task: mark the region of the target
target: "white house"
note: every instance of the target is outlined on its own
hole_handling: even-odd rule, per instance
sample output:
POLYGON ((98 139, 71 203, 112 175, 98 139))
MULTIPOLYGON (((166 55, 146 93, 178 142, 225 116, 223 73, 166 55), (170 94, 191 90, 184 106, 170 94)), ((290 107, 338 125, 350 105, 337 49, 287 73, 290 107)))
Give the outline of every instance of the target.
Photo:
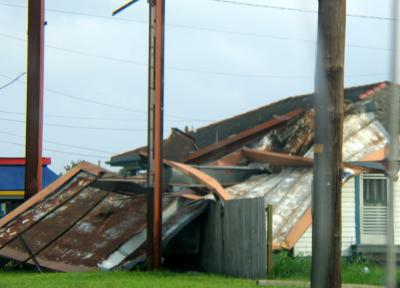
MULTIPOLYGON (((388 178, 383 174, 375 174, 363 173, 350 179, 343 185, 342 192, 342 252, 343 256, 351 256, 352 252, 352 248, 358 251, 379 252, 383 252, 384 245, 386 244, 387 222, 387 208, 388 178)), ((310 226, 298 241, 294 247, 294 251, 295 255, 311 256, 312 247, 312 229, 310 226)), ((400 191, 400 183, 396 181, 394 195, 394 219, 395 245, 400 245, 400 198, 397 196, 400 191)))

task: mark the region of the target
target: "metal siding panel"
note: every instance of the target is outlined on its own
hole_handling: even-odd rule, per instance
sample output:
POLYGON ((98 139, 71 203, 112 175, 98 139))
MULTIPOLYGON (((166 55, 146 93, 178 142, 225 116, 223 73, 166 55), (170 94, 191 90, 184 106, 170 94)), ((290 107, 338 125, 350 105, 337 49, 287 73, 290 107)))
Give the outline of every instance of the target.
POLYGON ((214 202, 210 201, 208 210, 205 214, 206 216, 202 239, 201 254, 201 264, 202 268, 205 272, 218 273, 223 273, 222 252, 223 254, 222 237, 222 226, 221 216, 222 210, 220 202, 214 202))
POLYGON ((229 275, 249 278, 264 277, 266 269, 266 247, 265 210, 263 198, 254 198, 252 199, 246 199, 229 201, 225 203, 224 212, 224 243, 225 265, 225 273, 229 275))
POLYGON ((201 253, 201 262, 203 270, 208 272, 225 274, 231 276, 235 276, 251 278, 264 277, 266 269, 266 235, 264 198, 254 198, 252 199, 239 199, 224 202, 224 206, 221 206, 220 202, 214 202, 210 203, 210 209, 205 220, 201 253))

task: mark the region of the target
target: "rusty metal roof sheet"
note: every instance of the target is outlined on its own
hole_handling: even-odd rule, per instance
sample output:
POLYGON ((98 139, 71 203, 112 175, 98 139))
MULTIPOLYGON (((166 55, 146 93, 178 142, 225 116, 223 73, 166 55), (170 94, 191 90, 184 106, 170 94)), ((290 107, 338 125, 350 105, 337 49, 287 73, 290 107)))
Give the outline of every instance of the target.
MULTIPOLYGON (((119 185, 96 185, 96 181, 102 177, 79 170, 74 174, 62 185, 17 215, 0 229, 0 256, 9 259, 22 263, 35 264, 51 270, 62 271, 88 271, 100 269, 109 270, 121 265, 139 250, 144 251, 143 246, 146 235, 146 195, 142 193, 123 194, 112 190, 119 185), (104 186, 106 190, 97 188, 104 186)), ((174 194, 165 194, 163 201, 163 238, 168 240, 191 220, 204 210, 206 201, 196 201, 180 197, 174 194)), ((136 257, 143 256, 140 252, 136 257)))

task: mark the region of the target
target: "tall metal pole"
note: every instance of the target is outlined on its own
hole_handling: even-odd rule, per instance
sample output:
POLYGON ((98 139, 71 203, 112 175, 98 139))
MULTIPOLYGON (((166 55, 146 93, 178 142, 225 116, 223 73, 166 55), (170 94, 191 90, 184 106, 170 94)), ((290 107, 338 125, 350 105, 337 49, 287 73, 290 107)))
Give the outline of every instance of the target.
POLYGON ((162 173, 163 168, 162 159, 163 133, 164 77, 164 47, 165 13, 165 0, 149 0, 149 11, 150 15, 149 28, 149 116, 148 120, 149 124, 148 145, 148 184, 149 188, 148 209, 148 232, 147 236, 148 252, 148 269, 159 269, 161 265, 162 212, 162 192, 163 194, 162 173))
POLYGON ((398 0, 393 0, 393 17, 394 19, 392 25, 392 52, 390 56, 392 84, 389 106, 388 121, 390 139, 389 160, 389 169, 388 173, 389 179, 389 185, 387 201, 387 253, 386 258, 387 262, 386 277, 386 287, 392 288, 396 288, 396 261, 394 221, 395 185, 397 179, 398 169, 398 163, 399 155, 398 151, 399 147, 399 115, 400 111, 399 106, 399 99, 400 89, 396 86, 400 84, 400 76, 399 72, 400 66, 400 59, 398 55, 400 45, 399 40, 400 24, 399 20, 400 12, 400 8, 398 0))
MULTIPOLYGON (((162 148, 163 144, 164 77, 164 45, 165 23, 165 0, 148 0, 149 6, 149 59, 148 82, 148 144, 147 151, 148 155, 147 186, 149 191, 147 205, 147 265, 150 270, 161 268, 161 253, 162 225, 162 202, 163 184, 162 180, 163 164, 162 148)), ((127 3, 113 12, 113 16, 119 13, 139 0, 132 0, 127 3)))
POLYGON ((316 126, 314 160, 314 173, 312 195, 312 264, 311 287, 341 287, 341 193, 343 168, 342 163, 343 113, 344 83, 344 53, 346 18, 346 0, 319 0, 318 25, 318 43, 315 88, 315 108, 316 112, 315 121, 316 126))
POLYGON ((43 116, 43 88, 44 66, 44 27, 45 23, 44 16, 44 10, 45 0, 29 0, 28 5, 28 51, 27 96, 26 140, 26 154, 25 185, 25 199, 29 198, 36 194, 42 187, 42 138, 43 116))

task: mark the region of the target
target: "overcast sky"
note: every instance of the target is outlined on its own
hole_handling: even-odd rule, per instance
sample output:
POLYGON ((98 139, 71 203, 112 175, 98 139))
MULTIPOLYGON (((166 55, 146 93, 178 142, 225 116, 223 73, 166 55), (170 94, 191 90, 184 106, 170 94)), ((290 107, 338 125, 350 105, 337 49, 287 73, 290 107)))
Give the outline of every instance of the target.
MULTIPOLYGON (((167 137, 171 127, 200 127, 211 121, 219 120, 287 97, 313 92, 317 13, 224 3, 212 0, 166 0, 166 10, 165 133, 167 137)), ((45 55, 44 132, 44 155, 53 159, 52 169, 62 173, 64 165, 72 160, 83 159, 96 163, 100 160, 103 164, 111 155, 135 148, 146 143, 146 134, 148 34, 148 8, 146 0, 142 0, 116 17, 111 17, 112 11, 128 1, 126 0, 46 0, 46 7, 45 55)), ((348 0, 347 13, 354 15, 347 18, 345 86, 353 86, 382 81, 389 79, 390 20, 352 16, 359 15, 390 17, 390 1, 362 0, 348 0)), ((27 0, 0 0, 0 87, 26 70, 27 0)), ((24 157, 24 122, 26 103, 26 75, 14 84, 0 90, 0 157, 24 157)), ((236 0, 240 2, 317 11, 317 0, 236 0)))

